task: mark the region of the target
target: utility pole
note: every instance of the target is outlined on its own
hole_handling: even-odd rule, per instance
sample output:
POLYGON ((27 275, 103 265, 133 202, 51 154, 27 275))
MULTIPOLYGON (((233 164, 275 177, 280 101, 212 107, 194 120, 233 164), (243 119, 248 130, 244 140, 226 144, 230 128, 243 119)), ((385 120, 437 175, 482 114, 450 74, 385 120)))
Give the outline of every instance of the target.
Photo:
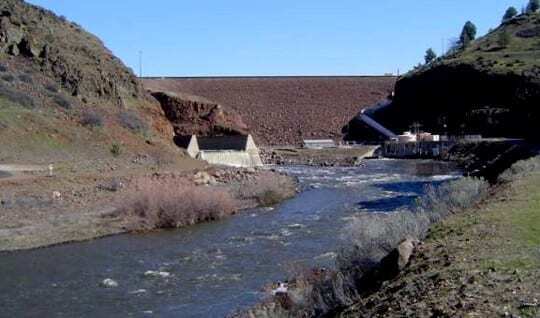
POLYGON ((143 52, 141 49, 139 52, 139 78, 142 78, 143 74, 143 69, 142 62, 143 56, 143 52))

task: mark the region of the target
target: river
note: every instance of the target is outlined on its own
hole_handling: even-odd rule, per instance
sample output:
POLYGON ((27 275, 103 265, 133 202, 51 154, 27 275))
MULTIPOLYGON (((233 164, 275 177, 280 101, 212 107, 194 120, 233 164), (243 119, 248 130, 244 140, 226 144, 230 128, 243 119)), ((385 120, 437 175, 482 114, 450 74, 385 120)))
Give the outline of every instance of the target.
POLYGON ((425 161, 371 160, 361 167, 347 168, 284 167, 280 169, 299 178, 301 191, 296 197, 272 209, 252 209, 225 220, 176 230, 145 234, 129 234, 29 251, 0 254, 0 317, 124 317, 128 316, 187 317, 222 317, 236 309, 251 305, 265 296, 262 286, 285 278, 288 270, 301 266, 333 266, 337 249, 344 243, 340 235, 349 218, 360 211, 376 211, 393 212, 408 208, 423 191, 425 185, 456 177, 458 172, 447 164, 425 161), (114 279, 120 285, 115 288, 103 288, 98 285, 106 278, 114 279), (170 272, 170 277, 150 277, 143 274, 149 270, 170 272))

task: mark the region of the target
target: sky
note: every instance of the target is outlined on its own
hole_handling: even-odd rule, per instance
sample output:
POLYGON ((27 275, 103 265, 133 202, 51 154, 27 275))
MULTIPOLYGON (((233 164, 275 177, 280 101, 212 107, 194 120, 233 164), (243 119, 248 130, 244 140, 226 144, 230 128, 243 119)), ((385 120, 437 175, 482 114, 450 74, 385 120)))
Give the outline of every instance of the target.
POLYGON ((480 35, 498 26, 505 11, 511 5, 520 10, 528 0, 293 0, 84 0, 28 0, 28 2, 47 8, 81 25, 88 31, 100 37, 108 48, 138 74, 140 51, 142 55, 143 76, 263 76, 286 75, 381 75, 387 73, 405 72, 423 60, 426 49, 431 47, 439 54, 452 38, 458 37, 464 23, 469 19, 476 24, 480 35))

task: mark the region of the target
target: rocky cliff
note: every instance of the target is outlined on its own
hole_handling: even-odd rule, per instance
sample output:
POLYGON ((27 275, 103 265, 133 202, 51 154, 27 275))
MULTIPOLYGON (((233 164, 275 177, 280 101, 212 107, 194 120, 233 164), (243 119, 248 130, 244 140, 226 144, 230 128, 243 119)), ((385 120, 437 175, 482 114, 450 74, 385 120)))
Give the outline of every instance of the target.
POLYGON ((77 24, 66 20, 45 9, 27 4, 20 0, 3 0, 0 4, 0 54, 16 57, 20 57, 39 67, 41 72, 57 80, 71 95, 83 98, 92 98, 96 97, 112 99, 120 102, 122 98, 139 96, 139 86, 135 77, 103 44, 98 38, 85 31, 77 24))
POLYGON ((166 116, 173 125, 175 134, 179 136, 190 135, 194 134, 199 136, 222 135, 244 135, 248 133, 248 128, 239 115, 227 109, 223 106, 204 98, 186 94, 178 94, 167 92, 153 92, 152 95, 159 101, 166 116))
POLYGON ((0 147, 0 161, 50 162, 109 157, 111 144, 118 144, 124 153, 159 152, 166 148, 174 150, 172 140, 172 129, 159 104, 141 88, 137 77, 94 36, 75 23, 42 8, 28 4, 21 0, 1 0, 0 5, 0 136, 2 140, 0 147))
MULTIPOLYGON (((459 50, 407 74, 398 80, 395 89, 395 96, 392 106, 375 113, 374 117, 382 123, 397 132, 406 131, 413 122, 419 122, 425 130, 441 133, 462 134, 479 134, 496 137, 524 137, 535 138, 539 136, 540 106, 540 15, 535 13, 521 15, 508 21, 474 42, 464 50, 459 50)), ((351 135, 355 138, 363 139, 369 134, 359 126, 352 125, 351 135)))

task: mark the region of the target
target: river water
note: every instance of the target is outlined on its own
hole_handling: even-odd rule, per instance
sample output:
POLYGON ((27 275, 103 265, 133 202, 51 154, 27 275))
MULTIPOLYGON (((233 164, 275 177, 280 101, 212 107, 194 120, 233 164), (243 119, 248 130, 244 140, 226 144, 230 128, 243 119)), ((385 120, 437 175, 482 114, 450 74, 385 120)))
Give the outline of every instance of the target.
POLYGON ((144 234, 121 235, 87 242, 70 244, 35 250, 0 254, 0 317, 142 317, 147 316, 170 317, 222 317, 236 309, 251 305, 265 296, 262 286, 285 278, 288 270, 302 266, 333 266, 336 253, 343 241, 340 235, 349 218, 360 211, 377 211, 392 212, 408 208, 423 191, 425 185, 456 177, 458 172, 447 164, 424 161, 372 160, 362 167, 344 168, 285 167, 280 169, 299 178, 301 193, 296 197, 272 209, 253 209, 225 220, 172 231, 144 234), (106 278, 114 279, 120 285, 115 288, 103 288, 98 285, 106 278), (149 270, 170 272, 170 277, 148 277, 143 274, 149 270))

